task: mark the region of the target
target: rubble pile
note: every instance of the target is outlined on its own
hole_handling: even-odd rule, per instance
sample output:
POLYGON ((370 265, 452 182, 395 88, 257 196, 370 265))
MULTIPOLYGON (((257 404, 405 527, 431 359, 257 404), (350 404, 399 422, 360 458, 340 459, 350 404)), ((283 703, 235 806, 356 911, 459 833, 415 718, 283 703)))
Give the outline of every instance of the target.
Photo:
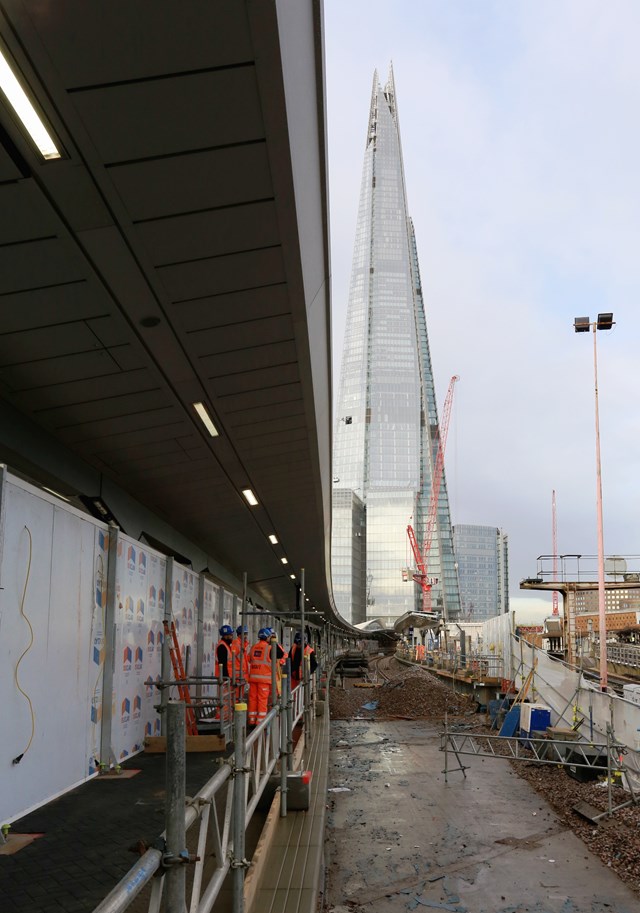
MULTIPOLYGON (((634 806, 616 811, 612 817, 606 818, 595 824, 583 818, 574 811, 574 807, 583 800, 603 812, 607 809, 607 793, 606 782, 592 783, 581 783, 569 777, 564 769, 512 761, 513 769, 547 800, 561 820, 579 836, 592 852, 611 868, 636 891, 640 892, 640 806, 634 806)), ((614 787, 612 796, 613 806, 618 805, 630 798, 620 787, 614 787)))
POLYGON ((409 668, 392 659, 386 659, 384 663, 384 673, 390 680, 386 681, 380 676, 376 676, 379 687, 364 688, 356 687, 355 683, 345 680, 344 687, 335 686, 330 689, 330 711, 333 719, 369 718, 378 720, 387 719, 443 719, 445 712, 453 716, 475 714, 476 704, 471 696, 453 692, 451 688, 426 670, 417 667, 409 668))

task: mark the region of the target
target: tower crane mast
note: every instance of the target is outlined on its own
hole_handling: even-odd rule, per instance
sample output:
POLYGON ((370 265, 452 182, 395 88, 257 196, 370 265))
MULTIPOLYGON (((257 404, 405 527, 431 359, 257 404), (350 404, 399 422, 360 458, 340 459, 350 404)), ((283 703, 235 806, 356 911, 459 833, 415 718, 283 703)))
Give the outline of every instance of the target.
POLYGON ((432 479, 430 499, 427 517, 424 541, 421 550, 417 540, 414 529, 410 524, 407 528, 407 533, 416 564, 416 572, 412 575, 414 581, 420 584, 422 591, 422 612, 431 612, 431 592, 432 584, 428 575, 428 559, 434 533, 437 523, 437 515, 440 487, 444 471, 444 455, 452 406, 455 383, 459 380, 459 376, 455 375, 451 377, 445 400, 432 479))

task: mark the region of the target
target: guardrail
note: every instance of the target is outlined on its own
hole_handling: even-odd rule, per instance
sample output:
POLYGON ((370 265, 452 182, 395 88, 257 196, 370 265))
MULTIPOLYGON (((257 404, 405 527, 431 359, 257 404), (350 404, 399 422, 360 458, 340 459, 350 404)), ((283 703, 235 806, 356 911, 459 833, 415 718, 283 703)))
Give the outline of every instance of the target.
POLYGON ((630 645, 615 645, 607 644, 607 659, 612 662, 636 668, 640 668, 640 646, 630 645))
POLYGON ((470 653, 464 654, 451 651, 431 651, 422 649, 418 646, 399 652, 402 657, 427 667, 450 672, 458 676, 478 680, 485 678, 502 679, 504 665, 502 657, 491 654, 470 653))
MULTIPOLYGON (((221 762, 220 768, 188 803, 182 821, 170 821, 170 796, 167 800, 167 828, 99 905, 93 913, 123 913, 147 885, 151 884, 148 913, 159 913, 164 892, 166 913, 210 913, 229 871, 233 871, 233 913, 242 913, 244 874, 249 864, 244 857, 245 832, 279 760, 284 782, 291 763, 293 748, 293 728, 302 720, 310 726, 310 710, 315 694, 315 681, 307 679, 291 691, 288 678, 284 675, 279 702, 250 734, 246 736, 246 704, 236 704, 234 713, 235 751, 233 756, 221 762), (184 875, 186 864, 193 864, 193 879, 186 908, 184 906, 184 875), (192 856, 186 851, 186 833, 196 826, 195 852, 192 856), (172 847, 171 835, 176 828, 185 837, 172 847)), ((184 702, 172 701, 168 703, 167 782, 169 792, 174 781, 182 779, 182 798, 174 796, 174 808, 184 807, 184 723, 185 707, 184 702), (176 727, 176 720, 181 717, 181 729, 176 727)), ((281 807, 286 815, 286 792, 281 807)))

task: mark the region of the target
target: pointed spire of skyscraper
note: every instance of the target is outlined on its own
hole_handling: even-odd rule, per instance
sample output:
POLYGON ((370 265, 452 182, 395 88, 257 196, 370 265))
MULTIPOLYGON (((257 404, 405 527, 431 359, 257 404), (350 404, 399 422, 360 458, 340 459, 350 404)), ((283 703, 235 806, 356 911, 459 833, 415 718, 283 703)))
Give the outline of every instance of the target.
POLYGON ((380 89, 378 74, 377 69, 374 72, 370 108, 368 128, 366 145, 368 146, 375 138, 376 134, 378 103, 378 97, 380 89))

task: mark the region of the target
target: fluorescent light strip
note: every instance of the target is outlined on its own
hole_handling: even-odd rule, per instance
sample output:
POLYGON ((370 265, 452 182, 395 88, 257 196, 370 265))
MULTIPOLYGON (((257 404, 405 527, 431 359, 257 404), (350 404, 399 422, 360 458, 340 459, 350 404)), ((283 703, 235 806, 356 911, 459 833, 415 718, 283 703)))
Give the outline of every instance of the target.
POLYGON ((207 430, 212 437, 217 437, 219 433, 210 416, 205 406, 202 402, 194 402, 192 405, 207 430))
POLYGON ((251 507, 252 506, 258 506, 258 501, 253 491, 249 488, 241 490, 243 495, 251 507))
POLYGON ((278 540, 276 536, 274 534, 270 534, 268 537, 270 542, 274 545, 278 544, 278 540))
POLYGON ((0 88, 17 115, 28 134, 46 160, 58 159, 62 156, 13 71, 1 47, 0 49, 0 88))
POLYGON ((58 492, 45 486, 41 486, 43 490, 66 502, 70 504, 70 499, 58 492))

